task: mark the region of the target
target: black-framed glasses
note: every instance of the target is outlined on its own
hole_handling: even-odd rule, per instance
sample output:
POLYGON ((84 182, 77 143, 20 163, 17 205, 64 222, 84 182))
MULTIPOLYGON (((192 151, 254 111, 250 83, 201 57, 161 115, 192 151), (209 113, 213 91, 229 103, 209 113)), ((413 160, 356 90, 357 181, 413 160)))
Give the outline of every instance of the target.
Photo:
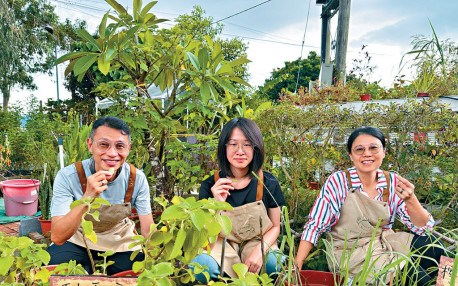
MULTIPOLYGON (((377 144, 371 144, 367 149, 368 149, 371 154, 376 154, 380 152, 382 148, 383 147, 377 144)), ((353 148, 352 147, 352 152, 357 155, 362 155, 364 154, 366 150, 366 147, 362 146, 363 145, 359 145, 353 148)))
POLYGON ((112 143, 108 141, 101 139, 102 140, 94 141, 93 142, 93 143, 98 151, 102 152, 106 152, 110 150, 112 147, 116 150, 115 151, 121 154, 127 153, 129 149, 129 145, 124 142, 118 142, 112 143))
POLYGON ((228 150, 234 152, 238 151, 241 147, 244 152, 250 151, 252 151, 254 150, 254 146, 250 143, 246 142, 247 143, 239 143, 232 142, 225 144, 227 149, 228 150))

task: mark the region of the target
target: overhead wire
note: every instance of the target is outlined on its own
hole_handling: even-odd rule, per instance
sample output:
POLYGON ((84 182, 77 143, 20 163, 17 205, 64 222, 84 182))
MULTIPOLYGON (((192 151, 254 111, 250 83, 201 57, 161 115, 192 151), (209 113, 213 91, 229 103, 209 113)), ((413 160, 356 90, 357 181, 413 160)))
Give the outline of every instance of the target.
POLYGON ((303 52, 304 45, 305 43, 305 39, 308 23, 308 21, 309 17, 311 0, 309 0, 309 4, 307 16, 306 21, 306 25, 305 27, 303 36, 302 41, 301 51, 298 65, 299 65, 297 77, 295 89, 294 93, 298 92, 297 91, 298 84, 299 80, 301 67, 301 63, 303 52))
POLYGON ((228 19, 235 16, 240 14, 257 7, 262 5, 266 3, 271 1, 272 0, 268 0, 253 6, 241 11, 224 18, 214 22, 211 24, 215 24, 228 19))

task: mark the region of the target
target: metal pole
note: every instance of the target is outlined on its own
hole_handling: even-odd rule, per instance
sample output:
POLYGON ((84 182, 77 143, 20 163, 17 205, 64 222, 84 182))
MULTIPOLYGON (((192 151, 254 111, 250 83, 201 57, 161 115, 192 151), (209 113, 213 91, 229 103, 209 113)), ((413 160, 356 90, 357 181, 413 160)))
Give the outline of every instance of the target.
POLYGON ((63 139, 62 137, 58 137, 58 144, 59 152, 60 166, 61 168, 60 169, 64 168, 64 164, 63 147, 63 139))
MULTIPOLYGON (((60 102, 59 99, 59 87, 58 70, 58 64, 56 63, 56 80, 57 96, 57 102, 58 106, 60 102)), ((55 37, 55 52, 56 62, 57 60, 58 59, 57 52, 57 40, 55 37)))

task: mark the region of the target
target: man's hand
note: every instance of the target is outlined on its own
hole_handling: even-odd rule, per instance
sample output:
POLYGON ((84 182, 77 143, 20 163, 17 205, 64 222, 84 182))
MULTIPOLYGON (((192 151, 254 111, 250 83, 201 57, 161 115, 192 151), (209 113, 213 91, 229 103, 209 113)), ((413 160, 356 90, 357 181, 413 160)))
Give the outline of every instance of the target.
POLYGON ((112 173, 108 171, 99 171, 92 175, 87 178, 87 182, 86 191, 83 197, 84 198, 89 197, 96 198, 100 196, 100 194, 107 190, 107 184, 111 177, 112 177, 112 173))

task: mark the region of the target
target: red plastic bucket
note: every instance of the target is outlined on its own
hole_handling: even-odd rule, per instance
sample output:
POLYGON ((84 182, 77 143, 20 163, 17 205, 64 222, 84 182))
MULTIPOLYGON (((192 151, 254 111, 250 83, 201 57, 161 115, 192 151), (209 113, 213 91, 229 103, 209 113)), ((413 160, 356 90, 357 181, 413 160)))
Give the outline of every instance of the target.
POLYGON ((37 211, 38 203, 38 194, 40 182, 38 180, 28 179, 17 179, 15 180, 9 180, 1 182, 0 183, 3 189, 4 198, 5 202, 5 210, 6 216, 30 216, 34 215, 37 211))
MULTIPOLYGON (((301 282, 301 283, 297 285, 316 286, 336 286, 333 273, 320 271, 308 270, 301 270, 300 272, 299 270, 301 282)), ((338 275, 336 275, 336 280, 337 284, 341 283, 340 279, 338 275)), ((287 281, 284 285, 288 285, 287 281)), ((293 286, 297 286, 294 284, 290 285, 293 286)))

